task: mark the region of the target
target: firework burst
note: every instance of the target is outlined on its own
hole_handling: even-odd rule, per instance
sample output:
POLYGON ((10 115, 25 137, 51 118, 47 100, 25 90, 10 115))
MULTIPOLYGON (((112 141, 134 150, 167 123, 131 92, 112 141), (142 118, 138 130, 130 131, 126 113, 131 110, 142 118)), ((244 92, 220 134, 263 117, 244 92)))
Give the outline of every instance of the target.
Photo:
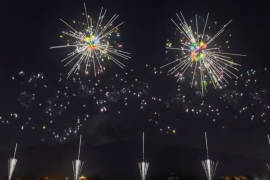
POLYGON ((221 45, 214 44, 214 41, 224 33, 225 29, 232 21, 232 20, 229 21, 218 30, 217 33, 212 36, 209 36, 206 31, 207 31, 208 21, 209 13, 207 14, 206 19, 202 24, 202 28, 199 24, 197 15, 195 15, 195 29, 192 29, 192 26, 188 24, 181 12, 180 15, 176 14, 178 22, 171 18, 171 20, 181 34, 180 45, 177 47, 172 47, 172 43, 168 42, 167 41, 166 48, 170 50, 175 50, 183 54, 174 60, 162 66, 161 68, 169 66, 173 67, 167 72, 170 74, 174 74, 179 80, 183 80, 186 71, 190 70, 191 75, 191 87, 199 83, 201 90, 201 94, 204 95, 206 87, 209 82, 216 88, 222 88, 224 84, 229 83, 227 78, 238 77, 233 71, 238 71, 239 64, 234 62, 232 58, 234 56, 244 56, 246 55, 223 52, 221 45))
MULTIPOLYGON (((67 76, 69 77, 71 74, 76 72, 80 69, 83 69, 86 74, 88 74, 91 69, 95 76, 105 71, 106 62, 111 61, 113 62, 121 68, 125 68, 125 64, 121 62, 118 58, 126 60, 130 59, 130 53, 121 50, 122 45, 118 43, 118 38, 121 36, 117 29, 124 23, 122 22, 115 26, 113 24, 120 15, 114 14, 105 25, 103 23, 105 15, 107 11, 101 8, 99 15, 98 21, 95 23, 87 12, 85 3, 84 5, 85 15, 85 23, 80 23, 78 22, 80 30, 76 30, 73 26, 69 24, 65 21, 61 19, 60 20, 70 29, 66 31, 62 31, 62 35, 59 37, 67 37, 67 45, 55 46, 50 47, 50 49, 61 48, 70 48, 74 49, 61 61, 64 61, 66 66, 71 64, 72 66, 67 76)), ((73 21, 74 25, 77 21, 73 21)))

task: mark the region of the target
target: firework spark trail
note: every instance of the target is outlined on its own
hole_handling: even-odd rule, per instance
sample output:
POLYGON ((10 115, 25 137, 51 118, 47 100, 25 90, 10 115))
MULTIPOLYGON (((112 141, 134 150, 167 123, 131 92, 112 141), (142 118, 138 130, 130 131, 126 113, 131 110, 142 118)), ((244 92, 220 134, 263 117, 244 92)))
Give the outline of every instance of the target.
POLYGON ((246 56, 241 54, 228 53, 222 52, 221 48, 212 46, 213 42, 224 33, 225 29, 232 21, 232 20, 229 21, 218 30, 216 34, 210 38, 206 33, 206 28, 208 24, 209 13, 207 14, 205 22, 203 28, 202 34, 199 33, 198 17, 199 16, 195 15, 195 30, 193 31, 191 26, 187 22, 184 17, 180 11, 180 15, 176 13, 177 18, 179 22, 178 24, 174 19, 171 19, 172 22, 184 37, 185 41, 180 43, 180 47, 166 47, 166 49, 180 51, 181 51, 185 54, 183 56, 160 67, 163 68, 169 66, 174 66, 168 70, 168 73, 171 74, 179 73, 183 76, 186 71, 190 68, 192 68, 191 73, 192 74, 191 87, 193 87, 195 79, 200 81, 202 95, 204 95, 206 88, 206 84, 205 86, 206 79, 210 79, 210 83, 211 82, 215 88, 222 88, 223 85, 229 83, 228 78, 237 77, 237 75, 232 71, 238 71, 237 67, 241 65, 240 64, 233 62, 232 56, 246 56))
POLYGON ((64 23, 69 29, 68 31, 63 31, 62 34, 75 40, 72 43, 64 45, 50 47, 50 49, 63 48, 75 48, 72 52, 68 53, 66 57, 60 61, 65 62, 65 66, 73 64, 67 76, 69 77, 72 73, 76 73, 80 68, 83 64, 85 67, 85 72, 87 75, 91 65, 95 76, 104 71, 105 69, 104 61, 112 61, 121 68, 125 68, 125 64, 120 61, 115 57, 119 57, 125 60, 130 60, 130 53, 115 48, 111 39, 114 34, 123 23, 123 21, 115 26, 113 24, 117 19, 120 15, 115 14, 111 17, 107 23, 103 26, 104 17, 105 17, 107 10, 102 8, 101 9, 98 20, 94 27, 92 18, 88 14, 86 9, 86 5, 84 4, 85 15, 86 19, 86 28, 82 26, 82 30, 77 30, 71 25, 62 19, 59 20, 64 23))

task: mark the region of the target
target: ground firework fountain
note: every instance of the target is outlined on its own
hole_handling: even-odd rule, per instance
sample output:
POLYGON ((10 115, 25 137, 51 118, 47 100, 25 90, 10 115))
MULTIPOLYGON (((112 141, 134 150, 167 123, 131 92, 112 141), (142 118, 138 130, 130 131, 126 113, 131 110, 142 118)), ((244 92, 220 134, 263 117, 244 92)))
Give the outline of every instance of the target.
POLYGON ((146 178, 149 165, 149 162, 145 161, 144 158, 144 131, 142 134, 142 161, 138 163, 139 170, 140 172, 141 180, 145 180, 146 178))
POLYGON ((8 180, 11 180, 12 178, 12 176, 14 172, 17 162, 16 155, 17 147, 17 143, 16 143, 14 152, 13 157, 8 160, 8 180))
POLYGON ((218 162, 219 161, 215 162, 209 158, 208 149, 207 136, 207 132, 205 132, 205 139, 206 147, 207 159, 201 162, 207 178, 209 180, 213 180, 213 178, 215 174, 216 169, 218 165, 218 162))
POLYGON ((74 180, 78 180, 78 178, 82 170, 84 162, 80 160, 80 153, 81 147, 82 135, 80 135, 79 148, 78 152, 78 156, 77 160, 73 160, 72 162, 73 166, 74 180))
MULTIPOLYGON (((269 171, 270 171, 270 163, 266 163, 266 165, 269 171)), ((270 144, 270 135, 269 134, 267 135, 269 146, 270 144)))

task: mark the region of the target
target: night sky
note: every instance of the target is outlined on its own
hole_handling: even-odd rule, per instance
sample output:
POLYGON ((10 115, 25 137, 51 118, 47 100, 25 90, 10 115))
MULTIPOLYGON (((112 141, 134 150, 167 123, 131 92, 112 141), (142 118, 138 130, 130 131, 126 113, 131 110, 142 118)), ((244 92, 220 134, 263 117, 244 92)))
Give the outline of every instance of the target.
POLYGON ((19 142, 18 157, 19 161, 15 175, 41 176, 45 175, 58 176, 72 176, 71 160, 76 158, 79 134, 83 134, 82 159, 87 161, 83 174, 93 176, 121 176, 135 179, 138 175, 136 162, 140 160, 141 140, 141 132, 146 131, 146 159, 150 161, 150 169, 149 176, 155 177, 168 175, 174 173, 184 176, 204 176, 200 161, 205 158, 204 131, 208 132, 210 156, 220 161, 216 176, 229 175, 254 175, 267 171, 264 162, 270 159, 270 151, 266 136, 269 132, 270 103, 269 62, 269 9, 265 1, 217 1, 213 2, 191 1, 162 1, 86 0, 87 10, 93 17, 97 17, 102 6, 108 10, 108 18, 115 13, 120 14, 118 22, 125 21, 120 30, 124 50, 130 52, 132 58, 123 71, 111 62, 106 72, 96 77, 79 74, 66 80, 67 69, 60 60, 67 53, 66 49, 50 50, 50 46, 63 44, 63 40, 59 38, 60 32, 66 28, 58 19, 62 18, 69 22, 75 19, 80 19, 83 11, 83 1, 14 1, 1 2, 1 29, 0 78, 1 82, 0 97, 0 177, 7 174, 7 158, 12 154, 14 143, 19 142), (232 22, 226 31, 232 34, 230 52, 245 54, 248 57, 237 57, 236 61, 242 65, 238 70, 239 80, 232 79, 227 87, 221 90, 210 88, 205 97, 198 96, 198 88, 191 89, 186 83, 176 83, 174 76, 166 76, 166 71, 158 68, 168 60, 165 50, 166 38, 174 38, 174 25, 169 21, 180 10, 188 20, 196 14, 204 17, 210 11, 210 19, 222 25, 232 18, 232 22))

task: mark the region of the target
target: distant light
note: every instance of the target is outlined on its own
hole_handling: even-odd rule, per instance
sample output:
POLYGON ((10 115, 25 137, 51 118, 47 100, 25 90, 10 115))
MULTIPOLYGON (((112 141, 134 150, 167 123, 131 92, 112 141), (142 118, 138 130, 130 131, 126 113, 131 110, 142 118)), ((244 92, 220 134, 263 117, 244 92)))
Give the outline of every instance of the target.
POLYGON ((80 175, 79 180, 86 180, 86 177, 85 176, 81 176, 80 175))

